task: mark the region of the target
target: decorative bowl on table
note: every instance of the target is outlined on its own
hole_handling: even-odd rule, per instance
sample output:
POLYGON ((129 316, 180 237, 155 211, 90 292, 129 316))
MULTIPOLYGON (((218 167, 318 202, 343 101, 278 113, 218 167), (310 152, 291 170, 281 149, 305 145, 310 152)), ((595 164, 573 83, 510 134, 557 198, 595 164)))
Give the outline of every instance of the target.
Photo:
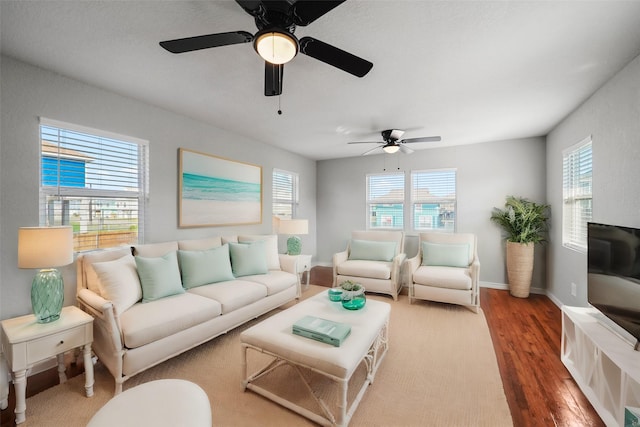
POLYGON ((342 300, 342 296, 343 292, 341 288, 330 288, 328 292, 328 296, 330 301, 338 302, 342 300))
POLYGON ((341 284, 340 287, 342 290, 342 298, 341 303, 344 308, 350 310, 357 310, 361 309, 365 306, 366 302, 365 289, 361 284, 350 281, 346 281, 341 284))

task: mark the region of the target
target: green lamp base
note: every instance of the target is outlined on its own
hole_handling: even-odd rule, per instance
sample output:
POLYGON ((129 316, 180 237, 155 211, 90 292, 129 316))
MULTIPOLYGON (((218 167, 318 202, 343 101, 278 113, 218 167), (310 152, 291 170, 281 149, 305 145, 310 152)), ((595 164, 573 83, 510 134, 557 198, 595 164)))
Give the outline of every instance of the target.
POLYGON ((37 273, 32 283, 31 294, 31 299, 32 307, 37 323, 48 323, 59 319, 63 304, 64 298, 64 285, 62 276, 58 270, 54 269, 43 269, 37 273))
POLYGON ((301 239, 296 236, 292 236, 288 238, 287 243, 287 254, 290 255, 300 255, 301 253, 301 239))

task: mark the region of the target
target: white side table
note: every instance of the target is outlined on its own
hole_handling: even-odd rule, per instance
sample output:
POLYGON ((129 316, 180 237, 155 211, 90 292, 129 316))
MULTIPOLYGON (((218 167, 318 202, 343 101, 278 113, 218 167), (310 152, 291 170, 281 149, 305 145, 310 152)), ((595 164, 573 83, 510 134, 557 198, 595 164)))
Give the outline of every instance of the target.
POLYGON ((93 317, 74 306, 67 306, 62 309, 60 319, 50 323, 44 324, 37 323, 33 314, 2 321, 2 343, 6 360, 12 373, 16 399, 15 413, 17 425, 25 421, 26 401, 25 395, 27 371, 37 363, 57 355, 60 384, 64 383, 66 379, 64 357, 64 352, 80 347, 83 348, 86 396, 90 398, 93 394, 94 377, 91 356, 91 345, 93 338, 93 317))

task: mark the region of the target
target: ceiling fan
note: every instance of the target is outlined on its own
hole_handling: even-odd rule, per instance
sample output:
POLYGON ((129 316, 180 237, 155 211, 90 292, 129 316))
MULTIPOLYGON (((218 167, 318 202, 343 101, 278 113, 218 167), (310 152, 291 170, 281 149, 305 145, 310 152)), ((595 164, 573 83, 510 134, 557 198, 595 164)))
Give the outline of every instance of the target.
POLYGON ((378 144, 378 146, 367 151, 362 154, 363 155, 371 154, 381 148, 385 153, 392 154, 400 151, 406 154, 409 154, 415 151, 405 145, 409 143, 432 142, 442 141, 440 136, 421 137, 415 138, 401 139, 405 131, 396 129, 388 129, 381 132, 383 140, 382 142, 376 141, 364 141, 350 142, 347 144, 362 144, 373 143, 378 144))
POLYGON ((248 14, 254 17, 258 32, 254 35, 245 31, 236 31, 211 34, 159 42, 160 46, 172 53, 182 53, 222 46, 252 42, 255 50, 265 61, 265 96, 281 95, 282 89, 284 64, 290 61, 299 52, 340 69, 358 77, 364 77, 374 65, 370 62, 312 37, 304 37, 299 40, 293 35, 297 26, 307 26, 345 1, 346 0, 235 0, 248 14))

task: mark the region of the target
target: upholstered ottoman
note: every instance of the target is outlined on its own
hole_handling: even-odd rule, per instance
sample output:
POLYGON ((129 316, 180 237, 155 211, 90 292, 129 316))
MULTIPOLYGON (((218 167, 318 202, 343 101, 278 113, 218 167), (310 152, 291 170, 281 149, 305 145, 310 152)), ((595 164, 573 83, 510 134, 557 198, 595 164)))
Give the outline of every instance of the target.
POLYGON ((152 426, 157 427, 165 426, 170 427, 184 426, 189 427, 212 427, 211 409, 208 397, 202 388, 189 381, 174 379, 165 379, 150 382, 139 385, 119 394, 112 399, 95 414, 87 425, 89 427, 128 427, 152 426))
POLYGON ((365 392, 374 379, 377 370, 388 349, 388 324, 390 313, 390 304, 370 299, 362 310, 352 311, 344 309, 339 302, 331 302, 326 291, 266 319, 241 333, 243 386, 322 425, 344 426, 348 424, 365 392), (300 373, 296 377, 300 378, 321 411, 314 412, 281 395, 260 385, 256 381, 262 378, 268 382, 269 374, 282 366, 291 367, 293 372, 300 373), (308 315, 351 325, 351 334, 337 347, 293 334, 292 325, 301 318, 308 315), (302 368, 320 375, 334 385, 337 394, 323 396, 324 392, 315 389, 315 382, 308 382, 302 368), (247 353, 250 349, 268 356, 272 361, 265 367, 249 374, 247 353), (366 376, 362 383, 355 384, 351 381, 354 390, 350 390, 350 381, 356 370, 362 363, 366 369, 366 376), (354 396, 348 403, 348 395, 354 396), (335 405, 336 411, 330 410, 335 405))

